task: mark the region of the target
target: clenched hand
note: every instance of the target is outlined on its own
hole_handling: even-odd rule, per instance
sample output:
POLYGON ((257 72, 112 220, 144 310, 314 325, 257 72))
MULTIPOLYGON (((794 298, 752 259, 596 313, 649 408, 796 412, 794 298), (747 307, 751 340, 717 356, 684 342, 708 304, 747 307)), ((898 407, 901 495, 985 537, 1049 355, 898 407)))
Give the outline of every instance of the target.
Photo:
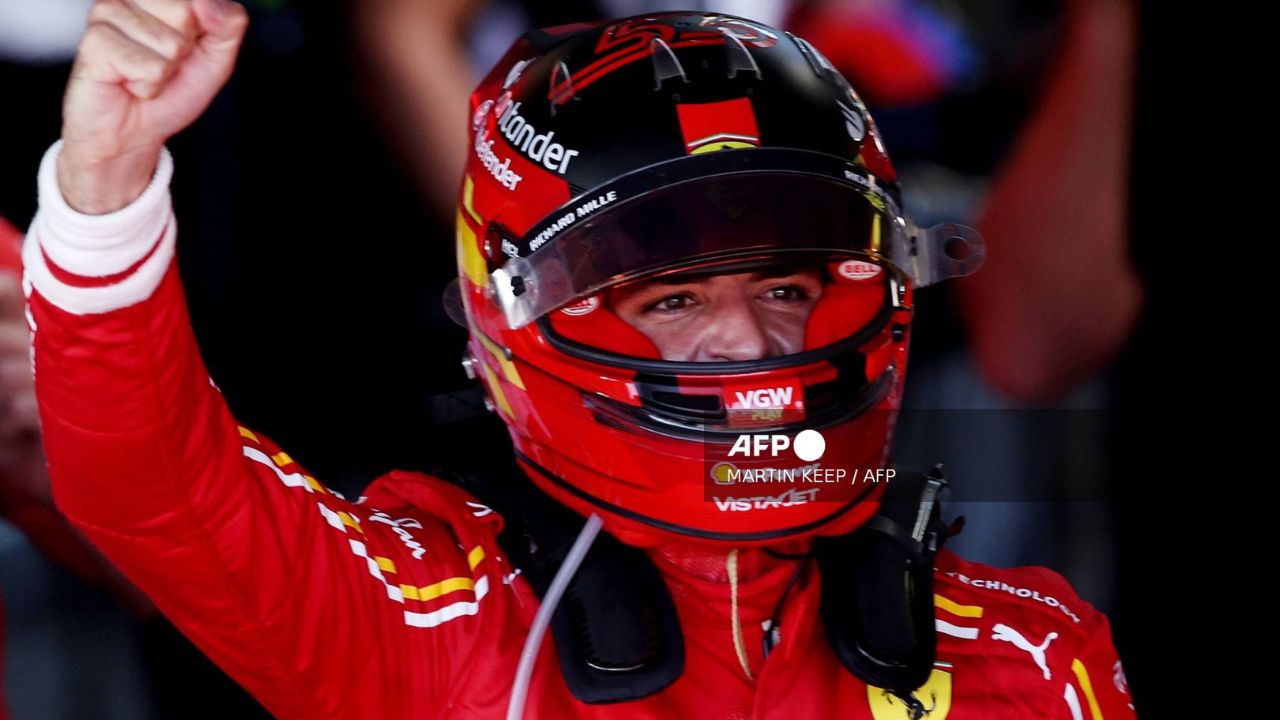
POLYGON ((122 208, 138 197, 149 183, 164 142, 193 122, 205 109, 230 75, 249 17, 242 6, 228 0, 97 0, 90 13, 88 26, 79 48, 64 100, 62 137, 64 144, 58 163, 58 182, 70 206, 84 213, 103 214, 122 208))

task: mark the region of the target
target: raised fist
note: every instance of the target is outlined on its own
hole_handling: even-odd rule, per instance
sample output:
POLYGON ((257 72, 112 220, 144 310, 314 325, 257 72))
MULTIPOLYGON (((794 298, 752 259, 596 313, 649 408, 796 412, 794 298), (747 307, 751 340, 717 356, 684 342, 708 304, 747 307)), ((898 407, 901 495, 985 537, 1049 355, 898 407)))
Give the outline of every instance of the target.
POLYGON ((64 98, 62 138, 64 142, 58 165, 59 185, 69 205, 90 215, 110 212, 129 204, 145 189, 154 171, 162 145, 172 136, 192 123, 205 109, 230 75, 248 20, 244 7, 228 0, 98 0, 92 8, 64 98))

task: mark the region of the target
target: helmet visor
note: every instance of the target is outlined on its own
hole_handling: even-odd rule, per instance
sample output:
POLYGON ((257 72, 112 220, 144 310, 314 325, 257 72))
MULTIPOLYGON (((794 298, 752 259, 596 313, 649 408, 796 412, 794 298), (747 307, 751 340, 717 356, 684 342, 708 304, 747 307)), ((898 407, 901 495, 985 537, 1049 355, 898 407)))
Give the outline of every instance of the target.
POLYGON ((512 328, 521 327, 577 299, 616 284, 666 271, 767 255, 833 253, 863 256, 899 267, 918 285, 971 272, 975 254, 970 246, 966 259, 958 259, 910 232, 891 197, 861 176, 845 173, 862 183, 813 174, 772 171, 736 173, 697 178, 658 189, 631 200, 622 200, 618 191, 605 190, 596 197, 578 201, 511 245, 528 253, 512 257, 492 274, 495 296, 512 328), (913 263, 928 272, 912 272, 913 263))

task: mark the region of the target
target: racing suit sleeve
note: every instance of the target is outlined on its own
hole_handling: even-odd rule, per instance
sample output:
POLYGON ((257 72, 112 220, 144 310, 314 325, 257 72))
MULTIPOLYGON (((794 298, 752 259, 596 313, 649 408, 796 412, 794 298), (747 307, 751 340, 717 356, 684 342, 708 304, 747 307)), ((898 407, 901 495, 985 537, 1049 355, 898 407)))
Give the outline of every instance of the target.
POLYGON ((1065 710, 1060 716, 1064 720, 1133 720, 1136 716, 1133 700, 1129 692, 1122 665, 1112 639, 1109 621, 1103 613, 1094 610, 1088 621, 1092 627, 1076 656, 1072 658, 1064 692, 1065 710))
MULTIPOLYGON (((478 609, 487 586, 484 549, 433 516, 393 517, 330 492, 269 440, 237 423, 199 358, 174 260, 176 228, 168 191, 173 163, 166 151, 148 188, 132 205, 109 215, 83 216, 66 205, 56 184, 56 144, 42 162, 39 180, 41 204, 23 249, 36 382, 53 490, 58 507, 196 644, 280 718, 429 717, 440 714, 478 636, 478 609)), ((267 352, 300 352, 284 344, 267 352)))

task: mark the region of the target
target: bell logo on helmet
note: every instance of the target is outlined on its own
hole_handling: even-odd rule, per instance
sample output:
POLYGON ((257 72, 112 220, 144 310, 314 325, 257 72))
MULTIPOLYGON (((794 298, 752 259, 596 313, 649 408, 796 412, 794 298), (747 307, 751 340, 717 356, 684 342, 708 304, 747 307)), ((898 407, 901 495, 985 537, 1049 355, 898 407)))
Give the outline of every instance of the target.
POLYGON ((879 276, 881 272, 881 267, 873 263, 855 260, 846 260, 838 265, 837 270, 838 275, 845 279, 856 281, 868 280, 879 276))
POLYGON ((566 315, 573 316, 580 316, 588 314, 594 311, 599 307, 601 302, 599 295, 593 295, 570 304, 562 308, 561 312, 566 315))

